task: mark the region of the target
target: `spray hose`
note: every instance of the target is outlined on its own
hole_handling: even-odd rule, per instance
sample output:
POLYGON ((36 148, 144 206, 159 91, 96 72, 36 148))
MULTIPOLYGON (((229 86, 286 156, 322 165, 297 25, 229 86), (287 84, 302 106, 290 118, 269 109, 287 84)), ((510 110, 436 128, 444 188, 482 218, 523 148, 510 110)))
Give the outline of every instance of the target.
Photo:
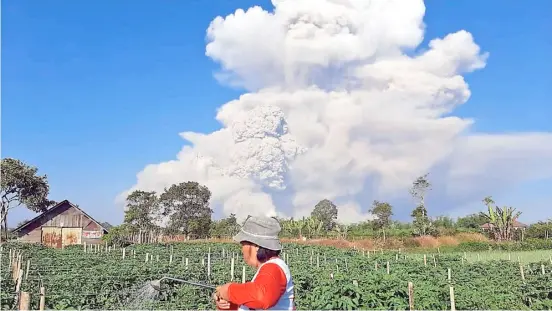
POLYGON ((187 284, 204 288, 215 289, 216 289, 216 286, 208 284, 204 284, 190 281, 185 280, 171 277, 164 277, 157 281, 159 283, 163 280, 171 280, 187 284))

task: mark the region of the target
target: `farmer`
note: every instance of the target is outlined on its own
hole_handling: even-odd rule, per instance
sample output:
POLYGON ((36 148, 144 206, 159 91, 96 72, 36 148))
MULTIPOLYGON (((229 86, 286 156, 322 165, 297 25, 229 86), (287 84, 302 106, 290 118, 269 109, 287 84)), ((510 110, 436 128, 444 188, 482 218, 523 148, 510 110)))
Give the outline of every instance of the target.
POLYGON ((229 283, 216 288, 215 299, 218 310, 248 310, 252 309, 275 310, 295 310, 294 297, 294 284, 288 266, 279 256, 282 247, 278 237, 281 228, 279 223, 275 218, 267 217, 249 217, 246 221, 238 234, 233 239, 241 244, 242 254, 245 262, 258 270, 250 283, 229 283))

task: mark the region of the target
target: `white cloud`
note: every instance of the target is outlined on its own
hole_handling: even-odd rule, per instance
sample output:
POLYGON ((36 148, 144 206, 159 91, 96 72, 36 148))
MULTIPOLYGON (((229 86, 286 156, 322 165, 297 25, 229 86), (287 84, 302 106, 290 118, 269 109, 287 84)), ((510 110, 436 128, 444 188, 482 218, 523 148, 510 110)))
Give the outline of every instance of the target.
POLYGON ((423 40, 425 7, 423 1, 309 0, 272 0, 276 8, 271 12, 255 7, 214 19, 208 29, 206 55, 221 65, 222 71, 218 77, 226 83, 245 87, 250 92, 220 107, 216 117, 222 126, 221 130, 208 134, 186 132, 181 135, 193 145, 184 147, 175 160, 148 166, 140 173, 132 189, 161 190, 172 183, 193 180, 206 184, 213 193, 213 204, 227 213, 233 212, 241 216, 258 213, 304 215, 322 198, 343 202, 340 219, 347 221, 365 219, 370 199, 382 199, 404 193, 414 179, 421 174, 439 169, 440 181, 451 186, 440 188, 444 196, 464 196, 465 200, 480 200, 472 190, 493 189, 487 182, 493 177, 499 178, 504 185, 527 179, 552 177, 552 170, 542 170, 542 164, 552 161, 552 133, 497 135, 468 134, 472 120, 451 116, 454 109, 468 101, 471 93, 461 74, 484 68, 489 54, 481 51, 470 33, 464 30, 431 40, 427 49, 412 56, 423 40), (275 206, 274 196, 285 196, 292 206, 275 206))

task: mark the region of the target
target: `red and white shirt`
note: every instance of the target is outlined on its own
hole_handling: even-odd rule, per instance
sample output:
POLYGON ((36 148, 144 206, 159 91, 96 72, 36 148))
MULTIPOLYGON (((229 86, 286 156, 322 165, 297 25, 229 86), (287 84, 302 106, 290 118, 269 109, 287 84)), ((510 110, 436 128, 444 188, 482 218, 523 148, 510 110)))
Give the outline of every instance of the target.
POLYGON ((230 310, 250 310, 254 309, 269 310, 295 310, 294 295, 294 287, 293 282, 289 268, 285 262, 277 256, 261 264, 251 282, 247 282, 242 284, 238 283, 231 284, 228 289, 228 294, 230 305, 230 310))

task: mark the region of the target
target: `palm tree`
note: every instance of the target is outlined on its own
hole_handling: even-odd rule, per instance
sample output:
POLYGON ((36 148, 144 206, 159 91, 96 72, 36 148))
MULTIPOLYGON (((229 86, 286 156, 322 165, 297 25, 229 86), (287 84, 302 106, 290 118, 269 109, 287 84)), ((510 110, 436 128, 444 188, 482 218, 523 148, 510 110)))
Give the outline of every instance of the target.
POLYGON ((486 206, 488 210, 487 213, 481 213, 482 216, 485 217, 489 224, 490 231, 494 238, 498 241, 508 241, 512 240, 513 236, 513 232, 512 230, 516 221, 522 213, 511 207, 502 207, 495 206, 494 202, 491 197, 486 197, 483 201, 486 206))

